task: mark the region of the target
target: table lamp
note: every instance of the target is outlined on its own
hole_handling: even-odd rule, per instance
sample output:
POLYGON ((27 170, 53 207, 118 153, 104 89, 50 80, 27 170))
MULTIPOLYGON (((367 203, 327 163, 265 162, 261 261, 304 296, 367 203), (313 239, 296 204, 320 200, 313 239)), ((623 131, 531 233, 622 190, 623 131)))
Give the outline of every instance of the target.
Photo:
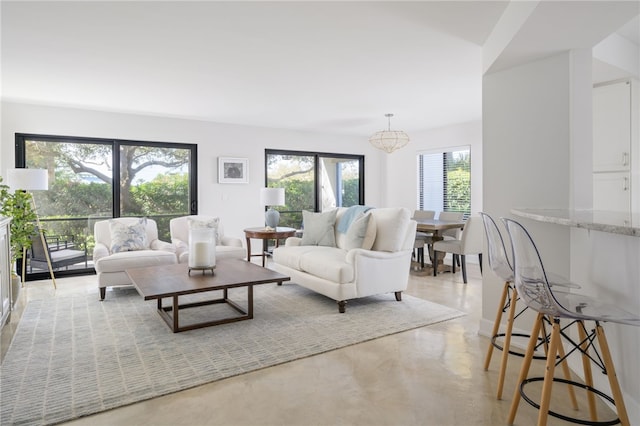
POLYGON ((280 206, 285 205, 285 192, 284 188, 261 188, 260 197, 261 205, 269 207, 265 214, 265 225, 275 229, 279 223, 280 213, 272 208, 272 206, 280 206))

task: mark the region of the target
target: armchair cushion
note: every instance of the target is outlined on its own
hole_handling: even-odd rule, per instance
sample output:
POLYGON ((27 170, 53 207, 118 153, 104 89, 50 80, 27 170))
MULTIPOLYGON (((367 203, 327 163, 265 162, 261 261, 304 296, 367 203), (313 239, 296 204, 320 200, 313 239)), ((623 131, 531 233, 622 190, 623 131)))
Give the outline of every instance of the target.
POLYGON ((148 249, 149 247, 146 230, 147 224, 147 218, 140 218, 137 222, 129 224, 118 221, 113 219, 109 220, 109 226, 111 242, 110 251, 113 253, 133 251, 148 249))
POLYGON ((308 211, 303 211, 303 220, 304 232, 302 238, 301 244, 304 245, 321 246, 336 247, 335 234, 335 226, 337 210, 335 209, 330 211, 320 213, 316 213, 308 211))

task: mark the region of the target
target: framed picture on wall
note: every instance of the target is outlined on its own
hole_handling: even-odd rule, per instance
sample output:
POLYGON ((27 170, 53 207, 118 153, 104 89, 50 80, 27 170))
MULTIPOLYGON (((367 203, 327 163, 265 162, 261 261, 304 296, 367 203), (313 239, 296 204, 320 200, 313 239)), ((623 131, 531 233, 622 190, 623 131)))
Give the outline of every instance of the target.
POLYGON ((248 159, 246 158, 218 157, 218 183, 249 183, 248 173, 249 172, 248 165, 248 159))

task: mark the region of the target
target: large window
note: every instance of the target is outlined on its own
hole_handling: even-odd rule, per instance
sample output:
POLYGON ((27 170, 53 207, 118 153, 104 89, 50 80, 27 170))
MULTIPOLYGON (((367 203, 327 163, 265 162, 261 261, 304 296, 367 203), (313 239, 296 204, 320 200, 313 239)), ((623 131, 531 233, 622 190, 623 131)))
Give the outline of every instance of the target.
POLYGON ((302 210, 315 211, 323 211, 338 207, 345 207, 364 204, 364 156, 355 155, 322 153, 291 151, 265 150, 266 187, 285 187, 285 206, 274 207, 281 212, 280 225, 299 229, 302 222, 302 210))
MULTIPOLYGON (((188 144, 164 143, 16 134, 16 167, 40 168, 49 171, 49 190, 34 192, 38 215, 45 231, 49 248, 53 250, 68 248, 85 251, 87 256, 84 260, 56 271, 56 276, 93 272, 91 257, 93 248, 93 225, 97 220, 125 216, 147 216, 157 221, 160 238, 169 242, 169 220, 174 217, 197 213, 197 172, 197 146, 188 144)), ((34 279, 47 278, 46 269, 36 267, 27 260, 27 278, 34 279)))
POLYGON ((425 210, 463 212, 466 219, 471 211, 471 181, 470 176, 471 164, 470 151, 469 147, 462 147, 418 153, 418 209, 425 210))

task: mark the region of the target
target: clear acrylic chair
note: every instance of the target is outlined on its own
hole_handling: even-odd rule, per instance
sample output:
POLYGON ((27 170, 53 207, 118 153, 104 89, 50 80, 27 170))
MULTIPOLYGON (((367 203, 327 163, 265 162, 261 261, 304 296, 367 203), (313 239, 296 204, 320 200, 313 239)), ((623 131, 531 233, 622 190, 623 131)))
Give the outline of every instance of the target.
MULTIPOLYGON (((503 237, 494 219, 488 214, 480 212, 483 222, 487 242, 488 254, 488 262, 491 269, 504 283, 501 298, 499 303, 485 360, 484 369, 488 370, 491 360, 494 347, 503 351, 499 371, 496 399, 501 399, 504 386, 504 382, 509 355, 524 357, 524 353, 511 348, 511 338, 515 336, 529 340, 530 335, 521 333, 513 333, 513 327, 515 320, 521 316, 528 308, 526 304, 522 307, 517 307, 519 298, 515 286, 513 269, 506 250, 503 237), (500 334, 499 330, 503 314, 508 311, 505 332, 500 334), (502 347, 498 342, 499 338, 504 338, 502 347)), ((541 325, 541 332, 538 338, 538 343, 533 351, 537 351, 542 346, 545 350, 545 355, 534 355, 533 359, 546 359, 546 349, 548 345, 548 336, 545 328, 550 323, 545 316, 541 325)), ((578 285, 571 283, 556 275, 553 279, 553 285, 575 288, 581 288, 578 285)), ((573 405, 577 408, 574 390, 569 387, 569 396, 573 405)), ((570 379, 570 372, 565 362, 562 367, 566 379, 570 379)))
POLYGON ((615 424, 619 422, 624 426, 630 425, 629 420, 602 324, 608 322, 640 326, 640 317, 611 304, 607 304, 593 298, 552 288, 545 272, 540 255, 531 236, 522 225, 512 219, 503 219, 509 234, 513 253, 515 286, 521 298, 528 307, 538 312, 518 381, 519 385, 515 390, 508 419, 508 424, 513 424, 521 397, 539 410, 538 425, 545 425, 549 415, 571 422, 585 424, 615 424), (551 391, 554 382, 559 382, 585 389, 588 397, 590 422, 582 420, 563 415, 550 410, 551 391), (554 378, 555 365, 565 359, 556 360, 556 356, 563 345, 561 338, 572 345, 571 353, 578 350, 582 356, 584 375, 584 383, 554 378), (533 337, 539 334, 541 318, 546 315, 552 319, 553 326, 548 350, 544 377, 527 378, 536 341, 533 337), (595 402, 596 394, 614 404, 618 416, 617 420, 599 422, 595 402), (608 377, 612 397, 594 388, 590 361, 596 364, 608 377), (524 393, 525 385, 536 381, 543 381, 540 403, 536 403, 524 393), (579 342, 567 334, 567 329, 573 325, 577 326, 579 342), (571 322, 563 327, 560 326, 560 319, 567 319, 571 322), (590 331, 584 321, 594 321, 594 326, 590 331))

